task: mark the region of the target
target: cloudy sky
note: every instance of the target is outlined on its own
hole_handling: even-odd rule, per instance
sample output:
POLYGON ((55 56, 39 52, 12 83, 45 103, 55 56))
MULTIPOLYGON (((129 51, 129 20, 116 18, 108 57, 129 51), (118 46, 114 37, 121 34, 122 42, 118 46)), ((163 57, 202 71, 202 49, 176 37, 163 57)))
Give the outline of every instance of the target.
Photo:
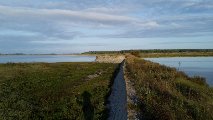
POLYGON ((111 50, 134 49, 159 49, 182 48, 213 48, 213 0, 0 0, 0 53, 76 53, 95 50, 111 50))

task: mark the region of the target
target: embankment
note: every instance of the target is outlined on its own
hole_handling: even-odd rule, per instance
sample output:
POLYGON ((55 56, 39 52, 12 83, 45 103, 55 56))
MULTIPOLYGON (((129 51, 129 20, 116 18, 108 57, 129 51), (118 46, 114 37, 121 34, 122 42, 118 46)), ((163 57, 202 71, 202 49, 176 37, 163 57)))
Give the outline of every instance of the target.
POLYGON ((100 56, 96 56, 96 60, 95 61, 99 63, 121 63, 125 58, 125 56, 120 55, 116 56, 112 55, 98 55, 100 56))

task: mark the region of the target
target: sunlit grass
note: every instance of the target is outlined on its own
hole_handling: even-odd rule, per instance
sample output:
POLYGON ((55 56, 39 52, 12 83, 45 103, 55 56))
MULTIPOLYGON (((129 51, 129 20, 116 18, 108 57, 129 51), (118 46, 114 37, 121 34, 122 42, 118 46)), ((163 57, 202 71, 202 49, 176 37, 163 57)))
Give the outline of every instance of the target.
POLYGON ((175 68, 171 68, 155 63, 148 61, 137 59, 132 60, 127 60, 127 65, 128 75, 133 81, 135 85, 136 92, 139 100, 139 105, 135 109, 140 110, 137 112, 141 113, 141 118, 145 119, 149 119, 176 120, 192 119, 203 120, 213 120, 213 113, 212 115, 213 108, 213 89, 208 86, 203 78, 197 77, 191 78, 182 72, 178 72, 175 68))
POLYGON ((167 52, 169 53, 165 52, 166 53, 161 52, 163 53, 140 53, 140 57, 146 58, 150 58, 165 57, 204 57, 213 56, 213 52, 171 52, 173 53, 167 52))

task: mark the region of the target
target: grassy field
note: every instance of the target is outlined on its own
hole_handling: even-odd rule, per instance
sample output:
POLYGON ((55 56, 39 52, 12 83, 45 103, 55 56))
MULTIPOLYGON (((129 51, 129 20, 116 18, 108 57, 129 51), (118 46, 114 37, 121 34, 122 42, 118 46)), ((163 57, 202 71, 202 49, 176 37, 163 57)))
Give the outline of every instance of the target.
POLYGON ((172 53, 139 53, 139 56, 143 58, 149 58, 164 57, 204 57, 213 56, 213 52, 174 52, 172 53))
POLYGON ((113 79, 115 72, 116 67, 117 69, 117 64, 93 63, 26 63, 21 63, 17 64, 10 63, 6 64, 0 64, 0 119, 18 119, 22 120, 27 119, 74 119, 78 120, 83 119, 106 119, 107 115, 106 103, 106 99, 110 92, 110 85, 113 79))
POLYGON ((155 63, 135 58, 129 59, 128 57, 127 62, 127 75, 132 81, 135 85, 134 88, 135 88, 138 100, 138 106, 130 105, 130 109, 131 108, 135 109, 140 115, 141 119, 150 120, 150 119, 167 120, 213 120, 213 115, 212 113, 213 109, 213 88, 208 87, 206 83, 204 78, 196 77, 191 78, 186 75, 182 72, 178 72, 175 68, 171 68, 155 63))

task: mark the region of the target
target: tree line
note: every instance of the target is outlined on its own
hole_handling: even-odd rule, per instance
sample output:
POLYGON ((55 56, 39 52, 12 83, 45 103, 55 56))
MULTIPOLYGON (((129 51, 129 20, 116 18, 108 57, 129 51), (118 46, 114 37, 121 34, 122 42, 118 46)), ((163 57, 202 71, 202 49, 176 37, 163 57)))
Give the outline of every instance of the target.
POLYGON ((128 50, 112 51, 91 51, 83 53, 84 54, 117 54, 132 53, 136 52, 143 53, 173 53, 188 52, 213 52, 213 49, 148 49, 144 50, 128 50))

